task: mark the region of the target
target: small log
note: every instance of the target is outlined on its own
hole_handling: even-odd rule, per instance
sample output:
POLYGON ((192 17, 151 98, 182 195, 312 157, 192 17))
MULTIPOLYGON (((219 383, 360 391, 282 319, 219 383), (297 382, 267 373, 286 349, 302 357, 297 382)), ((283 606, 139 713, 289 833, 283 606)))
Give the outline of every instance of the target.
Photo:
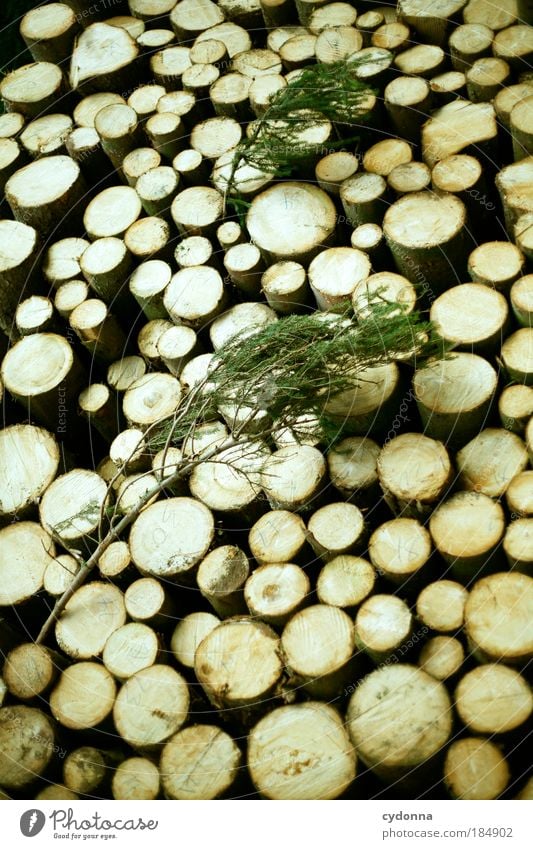
POLYGON ((422 43, 404 50, 396 55, 394 64, 401 74, 417 76, 430 79, 444 70, 446 59, 446 54, 442 48, 433 44, 422 43))
POLYGON ((91 536, 100 524, 100 514, 107 500, 107 487, 103 479, 95 472, 79 468, 57 477, 41 498, 39 509, 40 520, 43 526, 62 540, 70 548, 89 545, 91 536))
POLYGON ((129 356, 122 358, 109 366, 107 373, 107 381, 111 389, 113 389, 117 392, 124 392, 137 380, 145 374, 146 370, 146 365, 140 356, 129 356))
POLYGON ((114 471, 124 473, 134 473, 146 471, 150 468, 151 456, 144 440, 142 430, 135 428, 129 428, 119 433, 110 446, 109 456, 115 467, 114 471))
POLYGON ((196 650, 204 638, 215 628, 220 624, 220 620, 212 613, 204 612, 196 612, 186 616, 179 621, 173 632, 170 643, 170 649, 179 664, 193 670, 196 650))
MULTIPOLYGON (((122 237, 126 231, 141 215, 142 205, 135 189, 127 186, 112 186, 96 195, 86 208, 83 221, 85 229, 91 241, 99 238, 110 237, 122 237)), ((49 162, 51 158, 44 160, 49 162)))
POLYGON ((169 217, 171 204, 178 190, 179 177, 171 166, 160 166, 146 172, 139 177, 135 185, 135 189, 147 214, 153 216, 169 217))
POLYGON ((278 800, 299 799, 336 799, 350 786, 356 775, 356 756, 348 738, 340 716, 334 708, 320 702, 312 701, 306 703, 281 707, 268 714, 251 731, 248 744, 248 768, 255 787, 265 798, 278 800), (281 737, 284 741, 284 746, 278 745, 281 737))
POLYGON ((104 363, 109 364, 118 359, 124 352, 126 345, 126 338, 115 317, 110 312, 104 301, 90 297, 73 310, 69 317, 69 325, 92 356, 100 360, 104 363))
POLYGON ((232 152, 231 162, 233 160, 235 147, 242 138, 242 129, 238 122, 232 117, 221 116, 208 119, 197 124, 191 133, 190 142, 191 148, 195 150, 205 158, 210 160, 217 159, 228 151, 232 152))
POLYGON ((436 439, 440 439, 451 445, 463 445, 483 427, 497 384, 497 374, 488 361, 477 355, 466 353, 458 353, 451 358, 432 363, 416 371, 413 380, 413 387, 417 405, 424 427, 424 432, 436 439))
POLYGON ((533 385, 533 327, 523 327, 507 338, 503 344, 501 350, 501 357, 504 368, 508 375, 509 379, 529 386, 533 385))
POLYGON ((500 0, 497 7, 492 4, 491 0, 469 0, 463 11, 463 18, 465 23, 474 24, 484 24, 489 26, 495 31, 499 31, 512 25, 516 21, 517 5, 515 0, 500 0))
POLYGON ((362 512, 356 505, 342 502, 328 504, 315 512, 310 517, 308 523, 307 538, 316 555, 326 562, 341 554, 351 554, 360 552, 363 546, 366 531, 364 519, 362 512))
POLYGON ((133 91, 128 98, 127 103, 136 113, 140 122, 145 122, 152 115, 156 112, 157 104, 161 97, 167 93, 165 87, 155 84, 148 84, 140 86, 133 91))
POLYGON ((181 396, 180 384, 173 376, 160 372, 151 372, 138 379, 126 390, 123 401, 123 412, 130 426, 145 430, 153 424, 170 415, 177 409, 181 396))
POLYGON ((179 377, 187 363, 194 357, 200 353, 201 347, 198 341, 197 335, 192 328, 181 325, 167 329, 160 338, 158 344, 158 349, 162 360, 172 375, 179 377))
POLYGON ((151 259, 143 262, 135 269, 129 281, 129 290, 142 310, 144 314, 149 320, 166 318, 168 314, 164 306, 163 299, 165 290, 171 279, 172 273, 168 263, 157 259, 151 259))
POLYGON ((273 322, 278 320, 276 313, 269 307, 261 303, 245 302, 231 308, 215 319, 209 330, 210 338, 215 351, 239 334, 243 339, 245 333, 253 333, 273 322))
MULTIPOLYGON (((271 457, 266 445, 260 441, 252 443, 245 440, 242 444, 220 451, 215 461, 199 464, 195 467, 189 480, 189 487, 192 495, 204 503, 212 510, 219 512, 247 516, 252 520, 257 516, 258 500, 261 490, 261 475, 266 458, 271 457)), ((224 409, 224 416, 227 420, 235 412, 224 409)), ((239 425, 241 420, 236 420, 239 425)))
POLYGON ((449 289, 438 297, 431 307, 430 316, 440 336, 457 350, 469 350, 482 354, 496 353, 500 348, 509 324, 509 311, 506 299, 500 292, 479 283, 466 283, 449 289))
POLYGON ((291 675, 291 685, 303 687, 311 696, 325 700, 330 699, 337 695, 354 675, 355 638, 354 625, 348 614, 340 608, 322 604, 315 604, 300 611, 293 616, 283 630, 281 644, 288 670, 291 675))
POLYGON ((390 138, 378 142, 370 147, 365 153, 363 159, 363 166, 366 172, 377 174, 384 177, 388 177, 391 171, 397 166, 412 161, 413 155, 411 145, 402 139, 390 138))
POLYGON ((151 801, 158 797, 160 789, 160 775, 158 767, 149 759, 141 757, 130 757, 123 761, 117 768, 113 775, 112 782, 112 795, 115 800, 142 800, 151 801))
POLYGON ((53 717, 63 726, 76 732, 97 727, 106 720, 112 711, 116 693, 116 685, 111 675, 102 664, 94 662, 79 662, 71 665, 62 673, 50 697, 50 710, 53 717))
POLYGON ((340 198, 349 224, 353 227, 366 223, 374 223, 381 224, 387 205, 387 184, 384 178, 377 173, 357 173, 343 182, 340 189, 340 198))
POLYGON ((124 236, 124 243, 136 262, 140 262, 154 258, 169 258, 170 252, 170 239, 171 231, 169 223, 162 217, 154 216, 149 216, 136 221, 129 227, 124 236))
POLYGON ((104 753, 92 746, 83 746, 72 751, 67 755, 63 764, 63 778, 66 789, 75 794, 84 795, 92 795, 104 784, 107 774, 108 764, 104 753))
POLYGON ((43 696, 51 687, 62 665, 60 655, 33 643, 23 643, 11 651, 7 656, 3 667, 2 676, 8 690, 13 697, 24 701, 43 696))
POLYGON ((267 496, 270 505, 273 510, 286 510, 300 512, 310 509, 312 503, 321 493, 322 488, 325 484, 326 466, 324 458, 318 449, 305 445, 300 446, 290 446, 276 450, 265 462, 261 474, 261 484, 267 496))
POLYGON ((55 556, 45 569, 43 584, 44 590, 51 596, 55 598, 61 597, 71 584, 82 564, 72 556, 67 554, 55 556))
POLYGON ((80 259, 81 272, 96 294, 100 298, 108 305, 121 310, 128 306, 124 291, 127 278, 132 268, 132 257, 123 240, 112 236, 97 239, 87 247, 80 259))
POLYGON ((102 578, 106 579, 112 582, 120 582, 122 578, 132 571, 131 564, 131 557, 128 544, 123 541, 116 541, 111 543, 98 560, 98 569, 102 578))
POLYGON ((497 133, 497 125, 493 106, 489 103, 474 103, 458 99, 446 104, 434 112, 431 117, 422 127, 422 158, 431 168, 440 160, 454 154, 463 152, 468 153, 472 147, 476 155, 481 155, 493 162, 492 155, 497 133))
POLYGON ((429 116, 432 102, 432 95, 428 81, 419 76, 397 76, 386 87, 384 91, 384 102, 386 111, 397 133, 410 142, 419 142, 421 129, 423 124, 429 116))
POLYGON ((216 726, 203 724, 190 726, 174 735, 165 745, 161 753, 160 768, 162 785, 166 799, 187 800, 209 800, 218 798, 230 788, 238 776, 242 757, 239 748, 229 735, 216 726))
POLYGON ((468 591, 459 583, 449 580, 440 580, 428 584, 419 595, 416 604, 416 612, 417 616, 427 628, 439 633, 453 633, 462 628, 464 621, 464 610, 468 595, 468 591))
POLYGON ((103 437, 109 444, 115 438, 121 425, 119 405, 115 396, 106 384, 100 383, 95 383, 83 390, 78 399, 79 411, 88 421, 103 437))
POLYGON ((533 170, 533 156, 530 156, 506 166, 499 171, 495 179, 495 184, 499 194, 504 213, 505 225, 508 234, 512 239, 514 236, 514 227, 521 215, 526 213, 533 212, 533 193, 531 189, 531 185, 533 170))
POLYGON ((75 308, 89 298, 89 285, 83 280, 72 280, 65 283, 61 284, 57 290, 54 301, 54 306, 57 312, 62 318, 68 322, 71 314, 75 308))
POLYGON ((199 152, 191 148, 188 148, 178 153, 171 164, 179 176, 181 184, 189 188, 200 185, 207 180, 208 174, 205 160, 199 152))
POLYGON ((317 578, 316 589, 318 600, 322 604, 345 609, 349 612, 353 612, 370 594, 373 590, 376 578, 375 572, 371 564, 362 558, 349 555, 339 555, 328 562, 321 570, 317 578))
MULTIPOLYGON (((357 286, 368 277, 371 271, 371 265, 367 254, 353 248, 342 247, 328 249, 318 254, 312 261, 309 267, 309 285, 320 310, 330 310, 350 299, 357 286)), ((346 182, 340 190, 346 210, 346 182)))
POLYGON ((107 18, 105 22, 109 25, 122 28, 131 35, 131 36, 135 41, 145 30, 145 23, 137 17, 134 17, 130 15, 118 15, 110 18, 107 18))
POLYGON ((249 243, 244 243, 229 248, 224 257, 224 265, 233 283, 248 297, 254 299, 258 297, 261 289, 261 282, 265 266, 259 249, 256 245, 249 243))
POLYGON ((492 101, 498 92, 506 85, 509 80, 510 74, 510 68, 508 63, 502 59, 488 56, 477 59, 466 72, 466 78, 468 97, 471 102, 478 103, 492 101))
POLYGON ((0 96, 4 102, 6 111, 19 113, 28 118, 36 118, 45 113, 53 110, 64 95, 65 90, 62 72, 58 65, 48 62, 34 62, 22 66, 12 71, 5 76, 0 84, 0 96))
POLYGON ((317 59, 316 54, 317 36, 307 32, 304 34, 295 34, 284 42, 279 49, 279 55, 282 61, 285 71, 294 73, 302 69, 306 66, 316 63, 317 59))
MULTIPOLYGON (((533 470, 527 470, 513 478, 506 491, 505 496, 508 508, 513 518, 533 517, 533 499, 531 487, 533 480, 533 470)), ((509 546, 510 550, 515 549, 512 541, 509 546)), ((517 537, 521 537, 520 531, 517 537)))
POLYGON ((33 782, 35 778, 43 775, 54 754, 55 742, 55 729, 51 718, 42 711, 32 707, 16 704, 0 708, 0 780, 2 788, 18 790, 33 782))
MULTIPOLYGON (((137 475, 125 476, 120 482, 116 490, 116 511, 122 515, 126 515, 132 511, 138 509, 143 508, 144 500, 148 495, 156 486, 158 482, 156 477, 151 474, 144 473, 137 475)), ((151 504, 155 500, 156 496, 154 496, 145 503, 151 504)))
POLYGON ((165 742, 176 733, 186 720, 189 708, 189 692, 185 679, 171 667, 163 664, 157 664, 139 671, 129 678, 122 686, 118 693, 113 710, 113 716, 116 729, 123 739, 135 749, 147 751, 158 751, 165 742), (154 703, 159 707, 156 713, 153 709, 154 703))
POLYGON ((386 432, 398 408, 400 389, 400 377, 397 363, 389 363, 383 366, 370 367, 358 372, 358 382, 354 387, 337 395, 327 403, 326 411, 331 418, 336 420, 349 433, 360 435, 375 435, 386 432))
POLYGON ((409 587, 410 582, 415 583, 419 572, 429 560, 432 548, 431 539, 428 532, 418 520, 410 518, 400 518, 387 521, 378 527, 371 536, 368 549, 370 559, 378 574, 382 575, 393 583, 402 587, 409 587))
POLYGON ((170 91, 182 88, 182 77, 185 70, 191 67, 190 52, 190 48, 183 46, 170 46, 152 55, 150 59, 150 69, 154 79, 157 83, 170 91))
POLYGON ((441 443, 422 434, 414 433, 405 433, 390 441, 382 450, 378 458, 377 465, 379 480, 385 499, 391 510, 397 515, 403 517, 423 518, 427 517, 449 490, 453 477, 453 469, 446 449, 441 443))
POLYGON ((504 551, 510 568, 533 577, 533 521, 529 518, 522 518, 510 523, 507 528, 503 543, 504 551))
POLYGON ((248 579, 244 588, 244 595, 248 609, 251 615, 276 628, 281 628, 307 603, 311 588, 310 582, 308 577, 302 568, 294 563, 277 563, 266 564, 256 569, 248 579))
POLYGON ((190 57, 193 64, 211 64, 220 70, 223 70, 229 66, 227 46, 224 43, 216 39, 210 39, 208 40, 195 42, 191 47, 190 57))
POLYGON ((258 118, 262 117, 266 112, 270 105, 271 98, 281 90, 287 86, 287 82, 283 75, 279 74, 270 74, 255 78, 252 82, 248 90, 248 96, 253 114, 258 118))
POLYGON ((404 195, 394 202, 385 213, 383 220, 383 230, 398 271, 414 283, 425 284, 426 291, 438 292, 449 286, 450 280, 455 277, 459 280, 466 270, 467 240, 465 235, 466 209, 461 200, 450 194, 437 195, 427 191, 404 195))
POLYGON ((60 461, 59 447, 53 435, 44 429, 31 425, 17 424, 4 428, 0 433, 0 475, 3 481, 0 503, 0 522, 5 525, 10 521, 27 517, 33 512, 40 498, 57 474, 60 461))
POLYGON ((24 337, 9 350, 3 360, 1 373, 4 386, 27 410, 30 418, 44 424, 50 431, 66 435, 67 429, 76 431, 76 422, 73 415, 68 414, 76 409, 77 398, 86 380, 80 363, 67 340, 60 335, 48 333, 39 333, 24 337))
POLYGON ((522 252, 530 264, 533 257, 533 217, 532 213, 527 213, 519 217, 514 228, 514 236, 518 247, 522 252))
POLYGON ((0 139, 0 189, 3 198, 5 190, 5 186, 9 178, 19 169, 27 163, 27 159, 26 150, 22 148, 18 141, 11 138, 0 139))
POLYGON ((377 494, 378 489, 377 459, 381 450, 380 446, 370 438, 358 437, 348 437, 335 445, 327 454, 328 471, 332 483, 336 490, 347 500, 357 503, 364 503, 370 500, 370 496, 377 494))
POLYGON ((190 43, 202 33, 220 24, 224 19, 224 15, 218 5, 210 0, 181 0, 172 10, 170 14, 171 25, 179 41, 183 43, 190 43))
POLYGON ((358 609, 355 619, 355 636, 356 646, 363 651, 377 664, 394 662, 397 658, 397 651, 401 655, 412 634, 413 626, 413 617, 406 602, 394 595, 376 594, 365 600, 358 609))
POLYGON ((393 272, 385 271, 372 274, 359 282, 354 289, 352 296, 352 304, 355 315, 361 318, 370 314, 371 306, 385 300, 392 303, 396 302, 402 305, 405 314, 412 313, 415 308, 417 300, 417 293, 415 288, 407 278, 393 272))
POLYGON ((452 711, 449 697, 444 685, 422 670, 409 664, 399 663, 377 669, 365 677, 353 693, 348 704, 347 717, 347 728, 358 757, 378 776, 388 782, 416 778, 415 769, 420 766, 420 777, 431 768, 432 761, 449 739, 452 729, 452 711))
POLYGON ((529 659, 533 650, 533 637, 530 624, 530 614, 533 585, 533 578, 517 572, 493 574, 477 581, 471 590, 465 609, 465 628, 469 643, 476 656, 484 662, 503 662, 512 665, 521 665, 529 659))
POLYGON ((285 314, 303 311, 310 303, 310 293, 305 269, 301 264, 291 261, 283 261, 273 264, 261 275, 261 288, 270 307, 278 313, 285 314))
POLYGON ((251 528, 248 538, 250 550, 259 565, 270 563, 291 562, 298 558, 304 547, 306 540, 305 525, 301 517, 286 510, 274 510, 264 514, 251 528))
POLYGON ((214 236, 216 229, 216 224, 223 214, 223 196, 215 189, 206 186, 190 187, 177 194, 172 203, 171 214, 178 231, 183 235, 203 235, 207 237, 214 236))
POLYGON ((494 568, 492 563, 505 530, 505 519, 502 507, 485 494, 476 492, 458 492, 442 503, 434 512, 430 519, 429 527, 436 549, 460 580, 470 581, 479 571, 494 568))
POLYGON ((20 22, 20 33, 34 60, 55 63, 59 65, 67 60, 71 53, 76 35, 80 28, 74 12, 65 3, 51 3, 46 6, 33 9, 26 13, 20 22))
POLYGON ((157 105, 157 113, 172 113, 182 118, 185 127, 190 128, 191 123, 197 115, 197 106, 195 96, 190 92, 180 90, 169 92, 160 98, 157 105))
POLYGON ((247 612, 244 600, 243 590, 250 572, 248 559, 243 551, 235 546, 227 545, 213 549, 201 562, 198 570, 197 579, 198 587, 203 597, 207 599, 214 611, 222 619, 247 612))
POLYGON ((210 240, 202 236, 189 236, 181 240, 176 247, 174 253, 174 257, 179 268, 189 268, 193 266, 210 265, 214 265, 216 261, 214 257, 214 251, 210 240))
POLYGON ((137 181, 143 174, 152 169, 158 167, 161 163, 161 156, 157 151, 150 147, 140 147, 130 151, 124 158, 122 164, 122 171, 127 182, 130 187, 135 188, 137 181))
POLYGON ((235 617, 223 622, 207 634, 197 648, 195 656, 195 674, 211 703, 218 709, 253 709, 259 706, 264 709, 274 694, 283 672, 283 665, 280 654, 280 639, 270 627, 249 617, 235 617))
POLYGON ((181 152, 186 145, 187 135, 181 117, 173 113, 156 112, 147 120, 145 130, 153 148, 162 156, 171 160, 181 152))
POLYGON ((512 479, 527 467, 529 460, 525 444, 519 436, 503 428, 487 428, 482 430, 456 454, 458 481, 461 489, 483 493, 494 498, 499 498, 504 494, 512 479))
POLYGON ((46 279, 55 289, 64 283, 80 278, 81 274, 80 259, 90 243, 84 239, 76 237, 70 237, 56 242, 48 248, 43 263, 43 273, 46 279))
POLYGON ((243 229, 237 221, 226 221, 217 229, 216 236, 218 242, 223 251, 225 251, 234 245, 239 244, 245 241, 246 237, 243 229))
POLYGON ((335 206, 327 194, 314 185, 289 181, 273 186, 255 197, 247 214, 247 227, 252 240, 270 262, 286 259, 300 262, 305 265, 331 241, 334 233, 336 218, 335 206))
POLYGON ((460 71, 450 71, 438 74, 430 79, 430 89, 438 105, 448 103, 458 98, 467 98, 467 82, 465 74, 460 71))
POLYGON ((518 247, 510 242, 502 241, 492 241, 481 244, 468 256, 468 271, 471 278, 476 282, 491 286, 504 293, 508 292, 513 282, 520 278, 524 272, 525 258, 518 247))
POLYGON ((113 91, 126 91, 137 82, 139 67, 136 61, 140 52, 138 45, 125 29, 98 22, 91 24, 85 29, 77 40, 71 57, 69 79, 70 87, 84 94, 113 91))
POLYGON ((438 191, 454 192, 461 199, 467 208, 470 216, 474 222, 480 204, 487 203, 487 188, 481 164, 474 156, 463 154, 455 154, 438 161, 431 172, 432 187, 438 191))
POLYGON ((119 175, 123 174, 122 165, 123 161, 128 154, 142 145, 142 137, 137 114, 133 108, 127 104, 115 103, 105 107, 98 112, 94 119, 94 127, 100 138, 104 152, 119 175))
POLYGON ((130 533, 129 542, 132 559, 141 573, 149 576, 171 578, 180 578, 199 563, 211 546, 214 536, 214 520, 210 510, 203 504, 191 498, 172 498, 151 505, 145 509, 133 524, 130 533))
POLYGON ((157 660, 160 648, 157 633, 145 624, 137 622, 130 622, 115 630, 107 640, 102 653, 102 658, 104 665, 118 681, 123 681, 129 678, 140 670, 153 665, 157 660))
POLYGON ((343 61, 358 51, 363 47, 363 39, 362 35, 354 26, 348 25, 330 26, 318 35, 315 45, 315 50, 316 62, 324 64, 333 64, 336 62, 343 61))
POLYGON ((529 21, 524 23, 519 23, 499 31, 495 35, 492 47, 494 56, 508 62, 515 73, 526 72, 530 70, 533 57, 533 38, 529 21))
POLYGON ((100 138, 96 130, 92 128, 78 127, 69 134, 65 141, 66 150, 69 155, 79 166, 84 176, 88 182, 99 183, 109 178, 110 164, 103 150, 100 138))
POLYGON ((81 660, 89 659, 101 654, 108 638, 116 629, 124 625, 126 618, 126 611, 123 593, 111 584, 94 581, 77 590, 67 604, 63 616, 57 621, 55 633, 58 644, 62 651, 70 657, 81 660))
POLYGON ((446 636, 436 636, 428 640, 421 650, 418 662, 421 668, 433 677, 440 681, 446 681, 456 675, 460 669, 465 659, 465 653, 461 642, 454 637, 446 636))
POLYGON ((460 681, 455 691, 454 699, 458 714, 464 725, 473 733, 491 735, 508 733, 520 727, 526 722, 533 711, 533 696, 525 678, 513 669, 500 663, 481 665, 468 672, 460 681))
POLYGON ((444 766, 444 782, 452 798, 464 800, 488 800, 497 799, 505 790, 510 780, 510 771, 509 766, 499 747, 489 740, 478 737, 466 737, 452 743, 447 751, 444 766))
POLYGON ((66 140, 73 128, 72 120, 69 115, 55 113, 40 117, 27 124, 20 136, 20 141, 23 149, 31 159, 36 159, 46 155, 66 154, 66 140))
POLYGON ((222 312, 227 302, 227 293, 221 276, 217 270, 209 266, 195 266, 188 268, 183 268, 173 275, 164 293, 163 302, 167 313, 176 324, 184 324, 198 330, 212 322, 214 318, 222 312))
POLYGON ((398 7, 398 13, 400 20, 413 27, 422 41, 426 40, 432 44, 444 44, 452 22, 456 22, 462 9, 466 4, 466 0, 442 0, 436 7, 428 6, 421 0, 400 0, 398 7))
POLYGON ((340 192, 342 183, 352 177, 358 169, 359 161, 355 155, 345 151, 338 151, 326 155, 319 160, 315 168, 315 174, 318 185, 323 190, 336 197, 340 196, 340 192))
POLYGON ((166 627, 170 621, 175 618, 175 608, 172 600, 160 581, 150 577, 146 577, 137 580, 130 584, 125 593, 124 598, 125 607, 128 615, 133 621, 151 625, 155 627, 166 627))
POLYGON ((5 192, 6 198, 15 218, 35 228, 39 234, 46 238, 54 234, 62 232, 67 234, 76 230, 81 216, 81 205, 86 193, 86 186, 78 165, 69 156, 47 156, 29 164, 15 172, 6 183, 5 192))
POLYGON ((410 31, 409 27, 399 21, 393 21, 395 22, 385 23, 376 29, 372 35, 370 41, 370 45, 396 53, 403 50, 409 45, 410 31))
POLYGON ((25 118, 22 114, 14 112, 6 112, 0 116, 0 138, 3 139, 13 138, 14 139, 19 135, 25 124, 25 118))

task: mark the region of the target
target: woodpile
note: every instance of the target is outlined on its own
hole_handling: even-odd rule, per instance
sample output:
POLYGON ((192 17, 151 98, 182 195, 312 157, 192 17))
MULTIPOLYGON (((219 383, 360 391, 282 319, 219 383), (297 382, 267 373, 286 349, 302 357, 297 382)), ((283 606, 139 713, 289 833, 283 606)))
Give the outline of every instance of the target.
POLYGON ((5 113, 0 118, 0 396, 3 406, 0 454, 0 798, 53 799, 370 798, 398 787, 403 796, 463 799, 531 798, 527 737, 533 706, 528 668, 533 652, 533 26, 530 3, 402 0, 382 5, 321 0, 129 0, 114 19, 109 5, 70 0, 43 4, 22 17, 19 30, 34 60, 4 75, 0 87, 5 113), (356 328, 369 333, 332 362, 329 342, 356 328), (410 340, 394 336, 395 320, 409 321, 410 340), (302 329, 312 319, 317 335, 308 342, 302 329), (267 359, 284 332, 278 362, 267 359))

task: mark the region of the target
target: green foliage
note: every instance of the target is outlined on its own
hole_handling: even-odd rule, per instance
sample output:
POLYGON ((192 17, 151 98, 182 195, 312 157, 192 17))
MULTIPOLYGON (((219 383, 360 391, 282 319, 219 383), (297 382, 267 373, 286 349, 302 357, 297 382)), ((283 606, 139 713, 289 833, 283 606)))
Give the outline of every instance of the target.
POLYGON ((240 334, 216 352, 208 377, 191 391, 172 419, 162 423, 150 436, 150 446, 155 449, 170 445, 181 445, 197 426, 216 417, 221 408, 238 406, 246 417, 233 436, 247 431, 268 439, 273 421, 279 426, 290 426, 299 415, 317 417, 323 437, 330 443, 343 437, 343 426, 335 417, 328 414, 328 400, 359 385, 364 369, 401 359, 420 360, 443 354, 442 343, 434 333, 432 326, 417 313, 408 314, 396 304, 378 297, 369 307, 364 317, 357 320, 347 310, 339 314, 318 312, 284 317, 255 332, 240 334), (257 421, 261 423, 262 431, 255 434, 257 421))
POLYGON ((231 175, 228 181, 227 196, 238 194, 235 179, 236 170, 243 165, 248 165, 270 174, 275 178, 286 178, 305 168, 322 145, 313 140, 313 135, 321 121, 331 121, 337 130, 341 127, 348 136, 327 142, 328 149, 333 150, 358 141, 360 130, 370 116, 369 105, 375 92, 357 77, 358 62, 341 61, 333 64, 317 64, 305 68, 298 77, 274 95, 264 115, 251 124, 252 131, 236 148, 231 175))

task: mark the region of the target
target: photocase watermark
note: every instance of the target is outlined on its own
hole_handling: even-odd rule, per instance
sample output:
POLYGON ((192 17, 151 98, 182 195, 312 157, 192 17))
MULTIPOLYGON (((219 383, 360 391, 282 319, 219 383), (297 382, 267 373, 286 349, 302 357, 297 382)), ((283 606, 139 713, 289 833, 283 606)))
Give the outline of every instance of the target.
POLYGON ((66 809, 55 809, 47 816, 40 809, 29 809, 22 814, 19 825, 21 833, 26 837, 35 837, 45 828, 48 819, 54 833, 54 838, 85 839, 98 837, 104 840, 112 839, 118 837, 117 832, 146 831, 155 831, 159 825, 159 820, 145 820, 141 817, 119 818, 112 820, 104 817, 96 811, 89 816, 81 819, 76 819, 72 808, 66 809))
MULTIPOLYGON (((28 738, 37 742, 43 747, 51 749, 53 753, 57 754, 60 759, 64 759, 67 754, 67 750, 53 743, 47 738, 35 732, 28 738)), ((24 724, 22 718, 7 707, 4 713, 4 719, 12 722, 12 727, 22 727, 24 724)))
POLYGON ((20 818, 20 830, 25 837, 35 837, 41 832, 46 822, 46 818, 43 812, 37 809, 25 811, 20 818))

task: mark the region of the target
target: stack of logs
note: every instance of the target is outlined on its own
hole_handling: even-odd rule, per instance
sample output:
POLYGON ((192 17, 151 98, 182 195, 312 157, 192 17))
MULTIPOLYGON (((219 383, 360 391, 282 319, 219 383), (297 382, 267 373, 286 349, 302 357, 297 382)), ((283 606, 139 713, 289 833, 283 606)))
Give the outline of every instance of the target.
POLYGON ((311 0, 134 0, 116 3, 69 0, 40 6, 23 17, 20 29, 35 61, 6 74, 0 85, 6 112, 0 118, 0 316, 5 429, 0 434, 0 647, 4 660, 0 681, 0 793, 3 798, 205 799, 257 795, 271 799, 433 795, 464 799, 533 798, 533 781, 526 781, 528 723, 533 705, 527 670, 533 649, 533 34, 529 0, 402 0, 397 4, 311 0), (173 464, 223 441, 234 418, 224 410, 188 444, 154 457, 145 432, 181 405, 217 350, 235 334, 305 310, 327 311, 349 300, 359 316, 376 290, 428 313, 454 354, 415 370, 405 362, 376 367, 356 391, 328 402, 345 428, 341 442, 327 446, 310 423, 305 440, 275 426, 250 475, 220 463, 201 462, 186 481, 150 500, 124 535, 112 542, 42 644, 35 636, 97 542, 109 506, 126 516, 173 464), (313 172, 283 180, 243 164, 234 177, 242 198, 250 203, 245 219, 233 216, 225 196, 236 146, 270 101, 309 64, 356 60, 355 73, 375 90, 360 144, 337 145, 345 128, 318 119, 313 172))

